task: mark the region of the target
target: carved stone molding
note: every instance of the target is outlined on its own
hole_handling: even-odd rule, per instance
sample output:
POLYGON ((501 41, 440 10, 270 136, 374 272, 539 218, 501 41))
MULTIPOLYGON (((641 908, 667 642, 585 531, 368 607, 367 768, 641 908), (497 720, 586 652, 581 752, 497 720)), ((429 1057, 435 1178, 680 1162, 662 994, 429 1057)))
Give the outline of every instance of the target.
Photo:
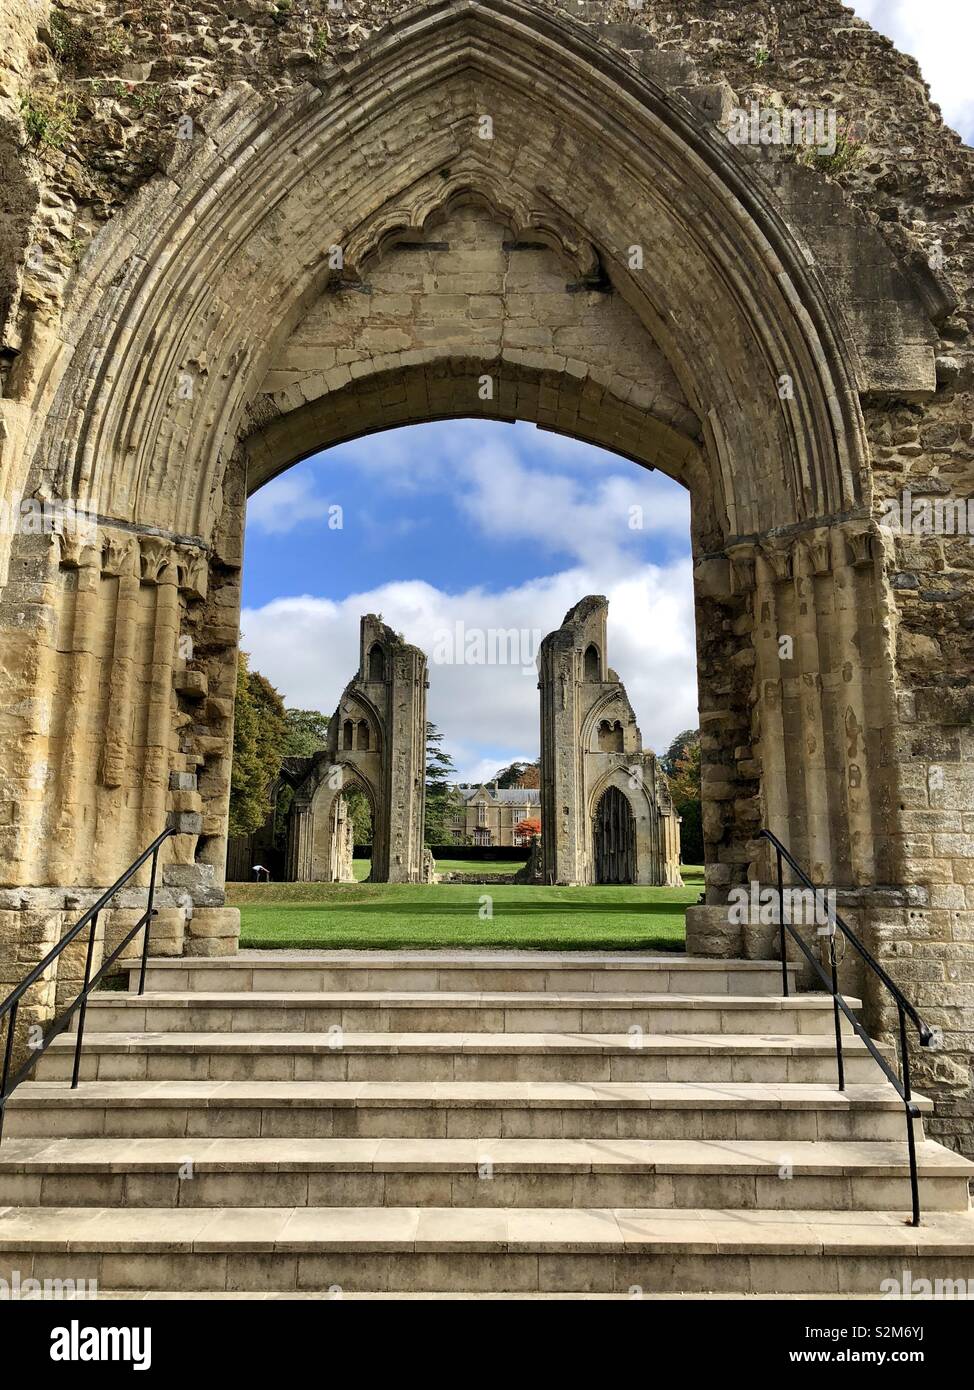
POLYGON ((760 552, 769 565, 776 581, 781 582, 792 579, 794 571, 792 548, 788 542, 779 542, 769 541, 763 543, 760 548, 760 552))
POLYGON ((133 575, 139 572, 138 548, 134 536, 103 531, 101 545, 101 566, 103 574, 117 577, 133 575))
POLYGON ((817 576, 823 576, 831 572, 831 549, 829 532, 825 530, 819 530, 803 538, 803 543, 811 573, 817 576))
POLYGON ((874 560, 874 536, 872 532, 864 529, 857 531, 850 531, 846 533, 850 564, 855 568, 866 568, 872 565, 874 560))
POLYGON ((755 585, 755 558, 757 551, 756 546, 749 542, 741 542, 728 548, 728 556, 730 563, 731 592, 736 596, 753 592, 755 585))
POLYGON ((208 583, 208 567, 206 557, 200 549, 192 547, 179 547, 176 551, 176 565, 179 589, 192 598, 201 600, 206 598, 208 583))
POLYGON ((148 583, 174 583, 177 577, 172 562, 174 546, 166 538, 152 536, 141 536, 139 540, 142 581, 148 583))
POLYGON ((94 565, 97 561, 97 552, 95 542, 91 534, 84 529, 77 530, 69 529, 54 531, 59 549, 59 564, 64 569, 77 569, 94 565))

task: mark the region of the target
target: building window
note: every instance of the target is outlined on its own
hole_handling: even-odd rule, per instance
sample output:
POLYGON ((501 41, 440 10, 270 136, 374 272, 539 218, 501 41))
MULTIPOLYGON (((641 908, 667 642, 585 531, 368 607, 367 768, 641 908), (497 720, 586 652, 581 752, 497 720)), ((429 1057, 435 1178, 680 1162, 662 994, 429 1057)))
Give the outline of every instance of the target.
POLYGON ((483 802, 478 804, 477 813, 478 825, 483 826, 487 825, 487 804, 483 802))
POLYGON ((491 843, 491 834, 489 830, 476 830, 474 833, 474 844, 480 846, 489 846, 491 843))
POLYGON ((369 653, 368 660, 368 678, 370 682, 383 682, 385 678, 385 661, 382 649, 378 644, 374 644, 369 653))
POLYGON ((453 811, 452 816, 452 822, 458 825, 463 823, 463 815, 462 811, 458 809, 453 811))
POLYGON ((600 722, 598 729, 598 746, 600 751, 607 752, 624 752, 624 734, 620 720, 611 721, 607 719, 600 722))

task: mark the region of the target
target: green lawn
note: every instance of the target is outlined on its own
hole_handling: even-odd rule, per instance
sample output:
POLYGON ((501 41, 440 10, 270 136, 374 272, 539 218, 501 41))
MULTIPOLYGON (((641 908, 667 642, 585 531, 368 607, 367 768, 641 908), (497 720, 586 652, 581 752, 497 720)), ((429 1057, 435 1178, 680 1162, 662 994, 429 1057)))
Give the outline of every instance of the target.
POLYGON ((439 859, 435 861, 437 873, 481 873, 487 876, 499 874, 513 874, 518 872, 526 862, 526 856, 524 860, 498 861, 461 860, 439 859))
POLYGON ((685 937, 683 908, 696 902, 703 887, 701 870, 684 866, 685 888, 596 887, 562 888, 496 884, 488 893, 486 885, 419 885, 294 883, 228 885, 227 903, 242 908, 242 948, 379 948, 494 947, 549 949, 683 950, 685 937))
MULTIPOLYGON (((522 861, 488 861, 439 859, 435 860, 437 873, 481 873, 489 875, 516 873, 526 862, 526 858, 522 861)), ((353 872, 356 880, 362 882, 367 878, 371 868, 371 861, 367 859, 354 859, 353 864, 353 872)))

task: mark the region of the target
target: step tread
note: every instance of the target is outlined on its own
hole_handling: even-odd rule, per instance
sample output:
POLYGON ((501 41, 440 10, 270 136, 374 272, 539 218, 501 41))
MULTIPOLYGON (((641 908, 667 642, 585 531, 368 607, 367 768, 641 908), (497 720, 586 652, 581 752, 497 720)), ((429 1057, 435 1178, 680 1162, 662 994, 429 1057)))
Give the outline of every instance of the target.
POLYGON ((909 1226, 904 1212, 865 1212, 602 1208, 249 1208, 212 1209, 22 1208, 0 1210, 0 1251, 159 1252, 400 1252, 475 1251, 615 1254, 635 1250, 677 1254, 916 1255, 974 1256, 974 1213, 929 1213, 920 1227, 909 1226))
MULTIPOLYGON (((905 1141, 804 1141, 789 1143, 785 1152, 781 1140, 393 1139, 220 1138, 193 1141, 193 1172, 339 1171, 344 1172, 476 1172, 488 1157, 495 1172, 605 1172, 778 1174, 784 1161, 798 1175, 902 1176, 910 1172, 905 1141)), ((187 1162, 186 1139, 108 1138, 59 1139, 11 1137, 0 1147, 0 1173, 121 1173, 175 1171, 187 1162)), ((974 1178, 974 1163, 930 1140, 917 1143, 918 1171, 924 1176, 974 1178)))
MULTIPOLYGON (((707 972, 780 972, 780 962, 766 960, 689 957, 677 952, 564 951, 435 949, 429 950, 362 950, 311 951, 263 948, 241 950, 229 957, 149 957, 149 969, 182 970, 280 968, 306 967, 313 968, 399 968, 417 965, 425 967, 441 965, 447 968, 536 968, 572 970, 589 965, 597 966, 602 970, 644 968, 696 970, 707 972)), ((789 969, 796 970, 795 964, 790 962, 789 969)))
MULTIPOLYGON (((707 1083, 658 1081, 643 1082, 453 1081, 248 1081, 121 1080, 84 1082, 72 1091, 64 1081, 32 1081, 23 1083, 8 1101, 9 1108, 45 1107, 232 1106, 421 1106, 468 1107, 513 1105, 534 1108, 557 1107, 721 1108, 810 1109, 902 1108, 901 1098, 889 1083, 851 1084, 841 1093, 834 1087, 812 1083, 744 1082, 707 1083)), ((930 1101, 916 1094, 913 1099, 921 1110, 933 1109, 930 1101)))
MULTIPOLYGON (((285 1291, 187 1291, 183 1292, 130 1290, 112 1291, 99 1289, 97 1296, 101 1301, 214 1301, 263 1301, 274 1300, 323 1301, 401 1301, 634 1301, 632 1292, 605 1293, 588 1291, 560 1292, 523 1291, 519 1292, 447 1291, 414 1292, 392 1290, 385 1292, 343 1290, 339 1296, 331 1292, 285 1291)), ((835 1293, 768 1294, 764 1293, 703 1293, 655 1292, 641 1290, 638 1301, 691 1301, 822 1300, 835 1301, 835 1293)), ((856 1301, 885 1299, 888 1295, 856 1293, 856 1301)), ((28 1301, 28 1295, 21 1294, 21 1300, 28 1301)))
MULTIPOLYGON (((543 1055, 554 1052, 562 1055, 652 1053, 698 1055, 737 1053, 786 1056, 794 1054, 835 1057, 835 1044, 831 1034, 643 1033, 636 1048, 629 1033, 547 1033, 355 1032, 342 1030, 341 1047, 334 1047, 334 1035, 326 1032, 119 1032, 99 1031, 85 1034, 84 1053, 148 1052, 305 1053, 477 1053, 543 1055)), ((50 1051, 74 1051, 76 1040, 72 1034, 62 1034, 51 1043, 50 1051)), ((858 1036, 843 1037, 844 1051, 865 1054, 868 1049, 858 1036)), ((879 1045, 882 1052, 892 1053, 890 1046, 879 1045)))
MULTIPOLYGON (((88 1009, 102 1007, 179 1007, 192 1008, 271 1007, 290 1008, 342 1006, 348 1007, 409 1008, 497 1007, 524 1008, 586 1007, 594 1010, 607 1007, 714 1010, 752 1009, 832 1011, 831 997, 824 994, 771 995, 689 994, 675 992, 531 991, 266 991, 238 991, 153 990, 141 995, 117 991, 95 991, 89 998, 88 1009)), ((846 1003, 853 1009, 861 1008, 861 1000, 846 996, 846 1003)))

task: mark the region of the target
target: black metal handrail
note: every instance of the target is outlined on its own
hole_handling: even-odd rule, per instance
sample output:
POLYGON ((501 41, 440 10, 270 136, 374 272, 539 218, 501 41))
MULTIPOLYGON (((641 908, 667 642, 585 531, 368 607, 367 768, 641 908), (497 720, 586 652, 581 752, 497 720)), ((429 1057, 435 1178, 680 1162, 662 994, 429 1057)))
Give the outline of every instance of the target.
POLYGON ((2 1138, 7 1101, 16 1088, 30 1073, 56 1037, 66 1030, 76 1011, 80 1010, 71 1085, 72 1090, 78 1086, 88 996, 140 930, 144 929, 138 993, 143 994, 150 939, 150 922, 155 913, 153 905, 159 853, 162 844, 176 832, 173 828, 166 828, 84 914, 0 1004, 0 1025, 6 1017, 7 1028, 0 1079, 0 1142, 2 1138), (39 1044, 30 1048, 30 1056, 11 1077, 11 1067, 18 1009, 23 996, 65 949, 79 937, 86 927, 90 927, 87 945, 84 985, 74 1000, 55 1020, 39 1044), (99 914, 117 893, 128 884, 138 871, 151 857, 151 866, 146 910, 109 956, 103 959, 97 971, 92 975, 93 954, 99 914))
POLYGON ((914 1121, 920 1117, 920 1111, 912 1097, 906 1019, 910 1019, 917 1029, 921 1046, 928 1048, 935 1046, 937 1034, 924 1023, 918 1012, 856 934, 835 910, 828 913, 828 932, 831 980, 820 962, 786 916, 784 908, 783 862, 787 862, 794 874, 803 885, 817 894, 822 890, 815 885, 780 840, 770 830, 762 829, 759 835, 770 842, 776 851, 779 934, 783 996, 789 996, 786 930, 790 933, 832 996, 839 1091, 845 1091, 844 1060, 840 1016, 841 1011, 903 1100, 905 1110, 912 1199, 912 1226, 920 1226, 920 1205, 914 1127, 914 1121), (891 994, 897 1007, 902 1080, 887 1062, 840 992, 838 982, 835 937, 836 927, 891 994))

